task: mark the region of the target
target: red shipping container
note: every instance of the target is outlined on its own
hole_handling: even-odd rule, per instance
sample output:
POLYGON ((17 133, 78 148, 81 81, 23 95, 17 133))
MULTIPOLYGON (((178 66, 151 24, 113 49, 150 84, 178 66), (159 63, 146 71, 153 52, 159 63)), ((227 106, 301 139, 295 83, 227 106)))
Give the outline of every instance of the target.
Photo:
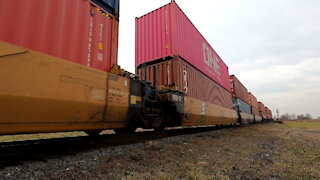
POLYGON ((264 108, 266 108, 265 112, 267 115, 268 119, 272 119, 272 114, 271 110, 267 107, 264 108))
POLYGON ((196 69, 180 58, 176 56, 174 59, 146 66, 146 74, 144 72, 144 68, 142 67, 137 69, 137 73, 143 80, 145 75, 146 75, 146 80, 152 82, 156 79, 158 88, 161 88, 161 86, 174 86, 178 90, 185 92, 188 97, 194 98, 220 106, 230 109, 232 108, 232 98, 231 93, 196 69), (156 78, 153 77, 156 73, 156 78))
POLYGON ((251 106, 250 105, 252 114, 259 116, 259 112, 258 108, 251 106))
POLYGON ((248 92, 244 85, 237 79, 235 75, 230 75, 230 82, 231 92, 233 96, 233 97, 238 98, 245 102, 249 104, 249 97, 248 92))
POLYGON ((260 116, 265 117, 266 117, 265 108, 264 104, 262 102, 258 102, 258 107, 260 116))
POLYGON ((266 106, 264 112, 265 112, 265 116, 268 120, 269 119, 268 108, 266 106))
POLYGON ((0 40, 44 53, 98 69, 105 71, 109 71, 112 65, 117 63, 118 31, 118 20, 96 5, 88 0, 1 0, 0 11, 0 40))
POLYGON ((269 114, 269 110, 268 107, 265 107, 265 113, 268 119, 270 118, 269 114))
POLYGON ((269 119, 272 119, 272 116, 270 112, 270 109, 268 107, 268 113, 269 119))
POLYGON ((177 55, 187 61, 203 73, 215 81, 226 89, 230 91, 229 74, 227 65, 223 61, 215 51, 197 29, 183 12, 173 0, 172 2, 141 17, 136 19, 136 67, 144 63, 177 55))
POLYGON ((258 102, 256 97, 250 92, 248 93, 249 99, 249 105, 251 106, 251 110, 252 114, 257 115, 259 115, 258 102))

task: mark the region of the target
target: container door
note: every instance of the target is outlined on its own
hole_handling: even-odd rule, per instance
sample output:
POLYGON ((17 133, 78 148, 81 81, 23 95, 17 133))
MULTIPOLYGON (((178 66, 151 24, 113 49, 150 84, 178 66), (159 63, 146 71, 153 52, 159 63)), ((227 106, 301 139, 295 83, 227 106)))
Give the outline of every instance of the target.
POLYGON ((88 51, 87 66, 109 72, 113 64, 117 64, 117 57, 113 55, 118 53, 114 50, 114 46, 117 46, 117 37, 113 38, 118 34, 113 32, 117 30, 116 27, 117 23, 114 18, 109 15, 99 8, 95 7, 92 5, 90 9, 89 29, 88 46, 88 51))

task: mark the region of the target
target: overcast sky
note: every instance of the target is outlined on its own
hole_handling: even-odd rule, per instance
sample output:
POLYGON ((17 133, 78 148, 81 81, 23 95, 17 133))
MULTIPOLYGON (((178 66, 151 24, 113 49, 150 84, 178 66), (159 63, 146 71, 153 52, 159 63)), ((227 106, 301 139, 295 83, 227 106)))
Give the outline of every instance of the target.
MULTIPOLYGON (((309 113, 314 117, 320 116, 320 0, 241 0, 176 0, 176 2, 220 56, 229 67, 230 74, 235 74, 240 80, 254 95, 275 113, 276 108, 280 108, 280 114, 287 113, 309 113)), ((169 0, 121 0, 120 8, 119 63, 124 69, 134 72, 135 42, 135 18, 143 15, 171 1, 169 0)))

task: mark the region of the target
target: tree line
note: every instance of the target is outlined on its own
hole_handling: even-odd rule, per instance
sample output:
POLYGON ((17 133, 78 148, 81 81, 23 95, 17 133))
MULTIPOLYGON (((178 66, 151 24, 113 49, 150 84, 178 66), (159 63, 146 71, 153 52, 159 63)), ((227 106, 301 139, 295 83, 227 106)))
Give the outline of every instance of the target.
MULTIPOLYGON (((293 114, 288 113, 284 114, 280 116, 280 120, 309 120, 313 119, 311 115, 309 113, 296 115, 294 114, 293 114)), ((320 117, 317 118, 320 119, 320 117)))

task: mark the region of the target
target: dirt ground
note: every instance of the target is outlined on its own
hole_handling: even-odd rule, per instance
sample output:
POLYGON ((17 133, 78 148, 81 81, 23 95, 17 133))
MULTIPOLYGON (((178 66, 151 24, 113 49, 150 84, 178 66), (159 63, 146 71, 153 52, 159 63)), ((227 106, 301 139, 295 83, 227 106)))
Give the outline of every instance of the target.
POLYGON ((272 123, 260 124, 236 128, 231 128, 195 134, 172 137, 133 144, 113 147, 107 147, 58 159, 54 159, 43 162, 26 162, 25 164, 14 167, 10 167, 0 170, 0 176, 4 179, 121 179, 320 179, 320 121, 304 121, 288 122, 282 124, 272 123))

